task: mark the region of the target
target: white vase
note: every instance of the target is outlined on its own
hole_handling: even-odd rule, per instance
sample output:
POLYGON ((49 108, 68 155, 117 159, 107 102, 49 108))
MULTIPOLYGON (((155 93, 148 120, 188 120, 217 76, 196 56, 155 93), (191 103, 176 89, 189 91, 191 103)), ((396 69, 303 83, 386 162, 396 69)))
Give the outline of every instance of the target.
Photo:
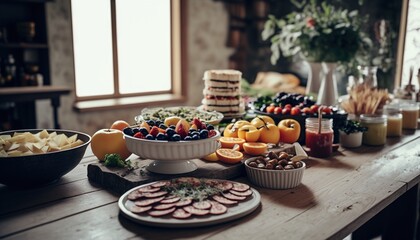
POLYGON ((337 103, 338 98, 337 79, 336 81, 335 71, 337 64, 335 63, 329 63, 323 62, 322 65, 323 70, 323 74, 322 79, 317 98, 317 104, 321 105, 325 105, 329 106, 334 105, 337 103))
POLYGON ((306 87, 306 92, 304 92, 308 95, 312 95, 316 97, 318 93, 320 86, 323 72, 322 69, 322 63, 320 62, 311 62, 307 61, 307 63, 309 67, 307 82, 306 87))
POLYGON ((354 148, 358 147, 362 145, 362 142, 363 132, 359 132, 347 134, 344 132, 340 130, 339 131, 339 141, 341 146, 343 147, 350 148, 354 148))

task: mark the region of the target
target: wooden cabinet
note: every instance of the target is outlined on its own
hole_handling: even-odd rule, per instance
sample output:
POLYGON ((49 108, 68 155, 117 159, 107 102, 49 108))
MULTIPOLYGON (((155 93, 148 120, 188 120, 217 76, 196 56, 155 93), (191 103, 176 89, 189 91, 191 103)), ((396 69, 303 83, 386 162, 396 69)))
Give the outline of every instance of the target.
MULTIPOLYGON (((9 87, 11 92, 15 88, 26 87, 41 87, 51 85, 49 62, 49 50, 45 9, 45 5, 48 0, 0 0, 0 89, 4 92, 8 92, 9 87)), ((25 103, 16 103, 11 99, 8 101, 0 101, 0 130, 4 130, 12 128, 32 128, 36 127, 35 105, 33 102, 25 103)), ((31 95, 31 92, 26 93, 31 95)))

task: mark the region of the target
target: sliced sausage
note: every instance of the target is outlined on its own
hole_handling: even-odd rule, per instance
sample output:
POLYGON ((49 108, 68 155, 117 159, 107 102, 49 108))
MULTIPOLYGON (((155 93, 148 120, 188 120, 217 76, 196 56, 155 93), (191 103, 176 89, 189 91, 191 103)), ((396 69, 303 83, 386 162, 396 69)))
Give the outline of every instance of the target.
POLYGON ((166 215, 175 211, 176 208, 174 207, 169 209, 163 210, 156 210, 148 211, 148 214, 154 217, 158 217, 166 215))
POLYGON ((227 207, 222 204, 219 203, 215 201, 211 201, 210 204, 211 202, 210 214, 212 214, 219 215, 224 213, 227 212, 227 207))
POLYGON ((138 207, 140 206, 133 205, 130 209, 131 212, 136 213, 142 213, 148 211, 152 208, 152 206, 138 207))
POLYGON ((142 187, 136 190, 139 192, 142 193, 149 193, 156 192, 160 191, 160 188, 153 187, 149 185, 149 186, 142 187))
POLYGON ((177 179, 176 178, 176 183, 188 183, 194 186, 198 186, 202 184, 201 183, 199 179, 198 178, 190 177, 182 177, 177 179))
POLYGON ((247 190, 243 192, 236 191, 231 189, 230 191, 229 189, 229 192, 237 196, 240 196, 247 197, 252 195, 252 191, 251 190, 247 190))
POLYGON ((213 198, 213 199, 218 202, 225 205, 231 205, 239 203, 237 202, 239 201, 231 200, 230 200, 222 196, 218 195, 215 195, 211 197, 213 198))
POLYGON ((159 204, 153 207, 154 209, 159 210, 163 210, 171 208, 175 206, 175 203, 169 203, 167 204, 159 204))
POLYGON ((222 191, 227 191, 231 189, 232 189, 233 185, 232 183, 227 181, 222 181, 224 182, 218 182, 220 183, 215 186, 222 191))
POLYGON ((184 209, 185 211, 192 214, 201 216, 209 214, 210 211, 206 209, 198 209, 192 206, 187 206, 183 207, 183 211, 184 209))
POLYGON ((149 192, 143 193, 143 196, 147 198, 154 198, 163 196, 167 194, 169 192, 163 191, 160 191, 156 192, 149 192))
POLYGON ((233 183, 232 191, 233 190, 241 192, 247 191, 249 188, 250 190, 250 186, 246 184, 240 183, 233 183))
POLYGON ((156 198, 151 198, 139 200, 135 201, 134 204, 140 207, 148 206, 161 201, 165 198, 163 197, 160 197, 156 198))
POLYGON ((180 197, 167 197, 161 201, 159 202, 163 204, 175 203, 179 201, 180 199, 180 197))
POLYGON ((209 201, 198 201, 200 202, 195 202, 191 205, 194 207, 198 209, 210 209, 211 207, 211 205, 209 201))
POLYGON ((138 199, 142 197, 143 196, 142 193, 141 193, 137 191, 132 191, 134 192, 129 193, 127 197, 128 199, 133 201, 138 199))
POLYGON ((154 188, 161 188, 161 187, 170 185, 170 182, 168 181, 159 181, 157 182, 150 185, 150 186, 154 188))
POLYGON ((230 200, 241 201, 247 198, 244 196, 238 196, 231 193, 222 193, 222 197, 223 196, 228 199, 230 200))
POLYGON ((181 208, 177 209, 172 213, 172 215, 174 218, 183 219, 189 218, 192 214, 188 212, 187 212, 181 208))
POLYGON ((183 199, 181 200, 176 203, 176 207, 181 207, 189 205, 193 202, 192 201, 191 199, 183 199))

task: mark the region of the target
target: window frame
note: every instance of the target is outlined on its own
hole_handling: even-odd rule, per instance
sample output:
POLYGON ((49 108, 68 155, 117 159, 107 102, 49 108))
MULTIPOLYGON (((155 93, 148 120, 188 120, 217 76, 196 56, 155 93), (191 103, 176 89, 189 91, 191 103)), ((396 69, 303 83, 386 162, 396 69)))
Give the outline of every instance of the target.
MULTIPOLYGON (((103 110, 134 107, 140 107, 152 105, 171 103, 186 102, 187 84, 187 54, 186 50, 187 44, 187 31, 186 27, 187 19, 186 20, 187 13, 186 0, 170 0, 171 4, 171 89, 168 91, 159 91, 140 93, 121 94, 119 91, 118 70, 118 56, 117 41, 115 0, 109 0, 111 4, 112 50, 114 73, 114 93, 112 94, 93 96, 77 96, 76 91, 74 91, 75 102, 73 107, 77 111, 81 112, 103 110)), ((73 69, 75 69, 75 59, 73 53, 73 69)), ((71 25, 72 36, 73 36, 73 25, 71 25)), ((74 77, 74 83, 76 87, 76 77, 74 77)), ((72 37, 72 48, 74 47, 72 37)))

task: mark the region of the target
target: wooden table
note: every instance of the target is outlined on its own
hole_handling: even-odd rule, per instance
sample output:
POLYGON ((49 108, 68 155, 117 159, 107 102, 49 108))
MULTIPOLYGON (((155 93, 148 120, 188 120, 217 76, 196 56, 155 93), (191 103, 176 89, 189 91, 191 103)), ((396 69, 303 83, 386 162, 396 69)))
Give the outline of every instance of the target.
MULTIPOLYGON (((20 87, 0 88, 0 102, 23 102, 30 103, 34 106, 34 101, 41 99, 50 99, 53 110, 54 129, 60 129, 60 126, 58 118, 58 108, 60 105, 60 96, 65 94, 69 94, 72 90, 68 87, 54 86, 41 86, 39 87, 20 87)), ((30 119, 30 122, 34 122, 34 120, 30 119)))
MULTIPOLYGON (((306 160, 308 167, 305 171, 302 184, 297 188, 286 190, 272 190, 255 187, 262 195, 261 205, 249 215, 234 221, 217 225, 192 229, 171 229, 145 226, 132 222, 121 215, 117 203, 119 196, 90 182, 87 177, 87 164, 98 161, 89 151, 77 167, 58 181, 49 185, 32 189, 21 190, 0 186, 0 238, 13 239, 125 239, 133 238, 150 239, 306 239, 342 239, 356 230, 376 215, 381 214, 394 204, 407 198, 405 203, 400 203, 398 210, 404 220, 398 220, 404 226, 394 225, 400 233, 404 234, 414 227, 415 221, 409 221, 416 213, 417 191, 420 178, 420 130, 413 132, 406 132, 402 138, 389 139, 385 147, 370 147, 364 146, 353 150, 341 149, 329 159, 312 159, 306 160)), ((234 180, 248 183, 246 176, 234 180)))

